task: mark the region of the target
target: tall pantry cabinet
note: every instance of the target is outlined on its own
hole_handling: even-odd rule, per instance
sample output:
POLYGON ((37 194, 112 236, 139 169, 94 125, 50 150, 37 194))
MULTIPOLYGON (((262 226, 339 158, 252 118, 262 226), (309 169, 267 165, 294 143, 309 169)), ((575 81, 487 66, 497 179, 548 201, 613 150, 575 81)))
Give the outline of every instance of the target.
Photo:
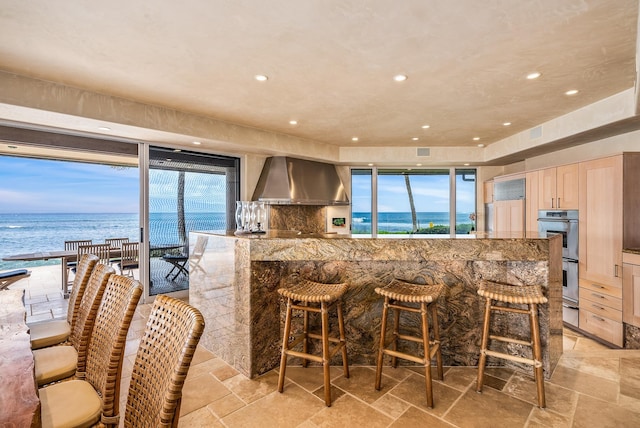
POLYGON ((622 254, 623 246, 636 241, 640 237, 638 213, 630 213, 629 204, 639 191, 636 172, 640 166, 640 153, 626 153, 622 155, 613 156, 580 163, 579 178, 580 195, 579 202, 579 259, 580 313, 579 328, 618 346, 623 346, 622 301, 622 254))

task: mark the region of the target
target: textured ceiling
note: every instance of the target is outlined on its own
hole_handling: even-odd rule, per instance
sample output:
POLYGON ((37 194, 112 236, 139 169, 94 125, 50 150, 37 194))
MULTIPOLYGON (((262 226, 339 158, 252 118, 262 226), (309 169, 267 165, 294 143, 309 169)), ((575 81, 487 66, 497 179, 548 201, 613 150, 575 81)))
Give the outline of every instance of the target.
POLYGON ((476 146, 476 135, 487 145, 634 86, 638 0, 452 0, 308 0, 298 1, 276 0, 170 0, 83 2, 68 0, 0 1, 0 70, 272 131, 330 144, 373 146, 476 146), (533 70, 543 73, 539 79, 529 81, 524 77, 533 70), (401 72, 409 77, 405 82, 395 82, 392 77, 401 72), (270 76, 266 83, 254 80, 256 73, 270 76), (563 93, 574 88, 581 92, 571 98, 563 93))

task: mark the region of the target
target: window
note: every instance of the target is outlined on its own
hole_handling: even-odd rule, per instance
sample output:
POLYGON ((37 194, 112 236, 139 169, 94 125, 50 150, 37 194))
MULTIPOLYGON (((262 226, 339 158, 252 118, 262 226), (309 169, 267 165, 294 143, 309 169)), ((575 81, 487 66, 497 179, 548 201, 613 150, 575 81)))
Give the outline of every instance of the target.
POLYGON ((451 233, 466 234, 475 229, 476 169, 373 169, 352 169, 352 234, 370 234, 391 235, 414 234, 448 235, 451 233), (452 231, 450 224, 456 225, 452 231))
POLYGON ((353 234, 371 234, 372 228, 372 209, 373 205, 372 200, 373 193, 372 188, 372 169, 352 169, 351 174, 352 204, 352 215, 351 228, 353 234))

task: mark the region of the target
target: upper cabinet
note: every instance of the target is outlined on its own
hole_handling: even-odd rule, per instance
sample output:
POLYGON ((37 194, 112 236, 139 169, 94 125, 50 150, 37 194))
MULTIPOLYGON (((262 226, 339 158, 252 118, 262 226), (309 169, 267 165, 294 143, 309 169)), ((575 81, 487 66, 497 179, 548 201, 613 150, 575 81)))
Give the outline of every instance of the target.
POLYGON ((538 205, 539 209, 579 209, 579 163, 568 165, 546 169, 538 171, 538 184, 539 190, 538 197, 538 205))

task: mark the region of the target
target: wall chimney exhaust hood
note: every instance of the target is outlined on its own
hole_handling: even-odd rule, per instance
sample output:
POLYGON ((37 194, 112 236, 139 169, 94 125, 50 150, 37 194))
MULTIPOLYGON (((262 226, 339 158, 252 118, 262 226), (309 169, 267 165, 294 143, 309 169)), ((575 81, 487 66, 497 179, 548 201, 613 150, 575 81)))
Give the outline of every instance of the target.
POLYGON ((264 166, 252 199, 272 204, 331 205, 348 205, 349 203, 343 184, 337 173, 335 166, 331 164, 280 156, 275 156, 266 159, 264 166))

